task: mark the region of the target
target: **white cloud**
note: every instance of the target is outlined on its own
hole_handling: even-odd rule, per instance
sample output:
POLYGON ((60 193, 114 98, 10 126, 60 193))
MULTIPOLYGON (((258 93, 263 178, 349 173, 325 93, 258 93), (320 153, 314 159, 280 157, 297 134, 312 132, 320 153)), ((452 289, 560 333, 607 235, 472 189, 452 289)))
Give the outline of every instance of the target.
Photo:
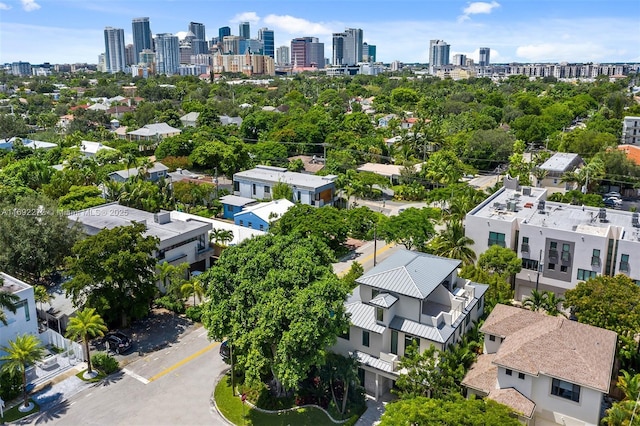
POLYGON ((0 2, 0 10, 10 10, 11 8, 12 7, 6 4, 7 3, 0 2))
POLYGON ((459 16, 458 21, 461 22, 471 19, 471 15, 478 14, 490 14, 493 9, 500 7, 500 4, 495 1, 490 2, 492 3, 484 2, 475 2, 469 3, 467 7, 463 9, 463 15, 459 16))
POLYGON ((253 24, 257 23, 260 19, 260 17, 254 12, 242 12, 244 13, 236 14, 229 22, 234 23, 249 22, 253 24))
POLYGON ((274 29, 293 34, 299 34, 298 37, 303 36, 328 35, 335 31, 324 23, 315 23, 302 18, 298 18, 288 15, 275 15, 271 14, 264 18, 264 22, 268 25, 274 27, 274 29))
POLYGON ((38 4, 37 4, 35 0, 20 0, 22 4, 22 6, 25 11, 29 12, 40 9, 42 7, 38 4))

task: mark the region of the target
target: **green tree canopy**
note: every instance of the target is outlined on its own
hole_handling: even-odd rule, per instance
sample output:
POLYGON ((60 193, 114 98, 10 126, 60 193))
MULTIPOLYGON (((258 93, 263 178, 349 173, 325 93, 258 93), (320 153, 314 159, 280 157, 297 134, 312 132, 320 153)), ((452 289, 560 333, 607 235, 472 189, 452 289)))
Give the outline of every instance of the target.
POLYGON ((409 208, 390 218, 382 222, 380 228, 380 234, 386 241, 404 245, 407 250, 416 249, 419 251, 427 251, 427 244, 435 235, 434 221, 440 217, 439 210, 425 207, 421 209, 413 208, 409 208))
POLYGON ((210 338, 218 340, 227 338, 237 358, 237 367, 243 370, 249 383, 259 383, 265 375, 271 374, 275 381, 274 391, 280 396, 284 390, 294 388, 307 375, 310 367, 323 363, 325 349, 335 343, 337 337, 349 327, 344 305, 348 289, 334 274, 330 264, 332 256, 328 247, 316 238, 300 238, 296 236, 266 235, 226 249, 216 264, 200 277, 208 290, 207 295, 209 300, 204 303, 203 322, 209 333, 210 338))
POLYGON ((71 296, 75 306, 92 307, 109 324, 119 323, 123 327, 128 325, 130 319, 141 318, 147 314, 151 301, 156 292, 155 275, 156 260, 152 255, 157 248, 158 241, 157 237, 145 236, 146 228, 144 224, 137 223, 130 226, 116 227, 112 229, 105 229, 93 236, 85 238, 74 245, 72 255, 67 258, 69 272, 72 279, 63 284, 66 294, 71 296))
POLYGON ((42 359, 45 353, 45 350, 37 336, 29 334, 17 335, 14 340, 9 340, 9 346, 0 348, 0 351, 6 353, 0 359, 2 363, 0 367, 0 371, 4 373, 7 372, 13 376, 18 375, 22 376, 23 401, 24 407, 28 406, 28 398, 26 369, 42 359))
POLYGON ((480 268, 493 274, 508 277, 517 273, 522 269, 522 262, 514 251, 508 248, 502 247, 498 245, 493 245, 478 257, 478 265, 480 268))

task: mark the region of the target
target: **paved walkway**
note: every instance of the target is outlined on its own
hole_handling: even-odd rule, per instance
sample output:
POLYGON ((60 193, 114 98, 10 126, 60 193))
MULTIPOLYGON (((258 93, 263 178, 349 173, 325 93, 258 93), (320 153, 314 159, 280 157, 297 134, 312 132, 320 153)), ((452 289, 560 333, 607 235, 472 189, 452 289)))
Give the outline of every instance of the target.
POLYGON ((377 425, 379 422, 381 417, 385 410, 384 405, 385 407, 386 402, 377 402, 372 399, 367 399, 366 403, 367 409, 365 412, 358 420, 355 424, 355 426, 368 426, 377 425))

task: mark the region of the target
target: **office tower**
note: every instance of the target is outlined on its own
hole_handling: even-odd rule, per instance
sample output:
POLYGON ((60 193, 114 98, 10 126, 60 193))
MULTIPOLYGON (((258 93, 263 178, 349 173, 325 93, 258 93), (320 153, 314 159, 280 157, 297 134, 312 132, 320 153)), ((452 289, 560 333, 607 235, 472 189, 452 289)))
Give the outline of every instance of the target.
POLYGON ((219 29, 219 33, 218 37, 220 42, 225 38, 223 37, 229 36, 231 35, 231 31, 230 27, 226 26, 224 27, 220 27, 219 29))
POLYGON ((248 22, 243 22, 239 24, 239 37, 246 39, 250 39, 250 23, 248 22))
POLYGON ((456 66, 466 66, 466 59, 467 59, 465 54, 457 54, 453 55, 453 65, 456 66))
POLYGON ((191 22, 190 22, 188 28, 190 32, 192 32, 197 40, 206 40, 205 29, 205 25, 201 23, 191 22))
POLYGON ((180 54, 179 41, 178 37, 168 33, 163 33, 161 34, 157 34, 155 38, 156 48, 156 70, 158 74, 172 75, 178 72, 180 61, 180 54))
POLYGON ((376 45, 372 45, 367 43, 363 43, 363 48, 362 61, 365 62, 376 62, 376 45))
POLYGON ((301 38, 296 38, 291 41, 291 63, 294 67, 301 68, 315 66, 318 68, 324 68, 324 43, 320 43, 316 37, 299 37, 301 38))
POLYGON ((105 47, 105 57, 107 72, 112 73, 120 72, 125 70, 126 64, 124 36, 124 30, 119 28, 106 27, 104 31, 105 47))
POLYGON ((258 30, 258 40, 262 41, 263 49, 263 55, 269 56, 275 58, 274 31, 269 29, 265 27, 258 30))
POLYGON ((195 55, 208 53, 209 47, 207 41, 206 42, 205 28, 204 24, 193 22, 189 22, 189 32, 193 34, 194 37, 191 41, 191 46, 193 54, 195 55))
POLYGON ((145 49, 153 49, 152 40, 152 34, 150 28, 149 17, 143 17, 141 18, 136 18, 132 20, 133 46, 133 50, 134 58, 138 58, 141 51, 145 49))
POLYGON ((255 39, 243 39, 239 38, 239 54, 251 53, 252 54, 263 54, 263 42, 259 40, 255 39))
POLYGON ((28 62, 13 62, 11 65, 11 72, 13 75, 20 76, 28 76, 32 74, 32 68, 30 63, 28 62))
POLYGON ((363 60, 363 33, 361 29, 346 29, 343 33, 333 33, 333 65, 355 65, 363 60))
POLYGON ((479 62, 478 66, 485 67, 490 65, 490 48, 485 47, 481 47, 479 50, 479 62))
POLYGON ((222 54, 230 54, 234 55, 245 52, 240 52, 240 37, 230 35, 223 38, 222 47, 222 54))
POLYGON ((442 40, 430 40, 429 57, 429 65, 432 70, 436 67, 449 64, 450 45, 442 40))
POLYGON ((126 66, 130 66, 136 64, 133 48, 133 44, 127 44, 125 47, 125 64, 126 66))
POLYGON ((276 49, 275 60, 277 65, 281 66, 285 66, 290 64, 289 57, 289 53, 290 51, 288 46, 281 46, 276 49))

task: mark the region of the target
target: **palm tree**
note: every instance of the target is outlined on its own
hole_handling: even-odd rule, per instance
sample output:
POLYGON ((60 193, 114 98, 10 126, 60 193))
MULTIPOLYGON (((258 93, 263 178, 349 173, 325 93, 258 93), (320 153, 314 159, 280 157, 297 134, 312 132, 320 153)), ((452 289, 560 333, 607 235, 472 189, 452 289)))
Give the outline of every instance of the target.
POLYGON ((92 373, 92 367, 90 353, 89 342, 89 338, 102 337, 108 329, 100 315, 95 313, 95 309, 91 308, 86 308, 83 310, 77 312, 75 316, 70 319, 68 324, 66 336, 72 339, 82 339, 84 344, 87 357, 88 369, 86 375, 90 377, 92 373))
POLYGON ((44 312, 43 311, 42 303, 48 303, 52 300, 52 296, 48 293, 46 287, 42 285, 35 285, 34 288, 34 296, 35 302, 39 303, 40 305, 40 311, 44 312))
POLYGON ((200 280, 193 278, 189 281, 188 281, 181 286, 181 290, 182 294, 186 297, 193 295, 193 306, 196 306, 196 295, 201 302, 205 294, 205 289, 200 280))
MULTIPOLYGON (((7 291, 0 290, 0 322, 7 326, 7 322, 6 315, 3 309, 6 309, 13 313, 15 313, 17 309, 17 304, 21 299, 16 295, 7 291)), ((2 279, 0 276, 0 287, 2 284, 2 279)))
POLYGON ((541 292, 537 290, 532 290, 531 295, 526 297, 523 301, 523 306, 527 307, 533 311, 537 311, 541 309, 546 309, 547 305, 547 296, 546 292, 541 292))
POLYGON ((26 369, 37 362, 42 360, 45 354, 45 350, 40 341, 36 336, 29 334, 23 335, 18 335, 13 341, 9 341, 9 346, 0 349, 7 354, 1 357, 0 360, 4 362, 0 367, 0 371, 4 373, 6 372, 13 375, 20 374, 22 375, 23 382, 22 386, 23 390, 24 408, 29 406, 27 390, 27 384, 26 369))
POLYGON ((465 236, 464 227, 460 221, 452 221, 446 224, 445 230, 441 231, 434 239, 431 244, 433 253, 439 256, 462 260, 464 265, 472 265, 476 259, 476 253, 469 246, 473 244, 473 240, 465 236))
POLYGON ((546 304, 545 309, 548 314, 552 316, 557 316, 559 315, 566 316, 558 307, 564 302, 564 298, 556 296, 556 294, 550 291, 545 292, 546 298, 546 304))

